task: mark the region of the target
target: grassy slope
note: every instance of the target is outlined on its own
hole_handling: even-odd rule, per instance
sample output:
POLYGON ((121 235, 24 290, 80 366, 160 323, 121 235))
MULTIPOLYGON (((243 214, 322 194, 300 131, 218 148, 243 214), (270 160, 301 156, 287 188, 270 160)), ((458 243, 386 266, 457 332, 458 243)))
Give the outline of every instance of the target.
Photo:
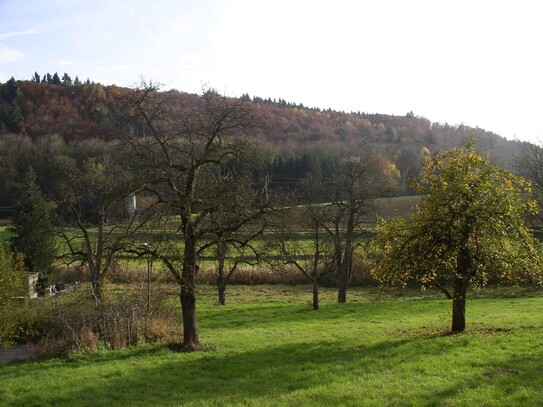
POLYGON ((84 355, 0 367, 0 404, 5 405, 241 405, 439 405, 462 406, 484 405, 523 406, 543 404, 542 318, 543 296, 540 292, 526 296, 487 296, 470 300, 467 307, 468 332, 457 335, 444 335, 450 316, 451 302, 430 296, 411 295, 381 298, 375 291, 351 290, 348 304, 336 304, 334 290, 324 291, 321 311, 309 311, 309 287, 236 287, 230 288, 229 305, 224 308, 217 307, 212 289, 203 290, 199 304, 202 339, 213 347, 212 351, 189 354, 175 353, 159 345, 91 355, 84 355))

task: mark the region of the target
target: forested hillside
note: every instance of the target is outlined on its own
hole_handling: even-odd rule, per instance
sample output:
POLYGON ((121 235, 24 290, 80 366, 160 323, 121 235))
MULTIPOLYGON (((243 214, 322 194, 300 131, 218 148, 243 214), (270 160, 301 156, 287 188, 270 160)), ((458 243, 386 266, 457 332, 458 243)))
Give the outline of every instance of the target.
MULTIPOLYGON (((260 118, 260 125, 253 130, 253 137, 257 140, 266 176, 270 178, 272 186, 283 187, 295 184, 299 178, 311 171, 332 171, 337 161, 344 157, 357 156, 384 159, 395 165, 400 174, 400 188, 397 194, 410 194, 409 180, 418 175, 424 156, 455 146, 461 145, 467 137, 476 137, 478 150, 489 155, 491 162, 510 170, 521 143, 511 141, 483 129, 460 125, 433 123, 428 119, 409 112, 404 116, 355 112, 350 113, 309 108, 280 99, 274 100, 244 94, 241 99, 252 105, 260 118)), ((37 139, 50 135, 58 135, 67 142, 97 138, 107 142, 119 138, 119 127, 127 113, 125 106, 128 89, 115 86, 106 86, 86 80, 73 79, 68 75, 46 74, 41 77, 37 72, 31 80, 17 80, 13 78, 0 85, 0 135, 4 137, 11 134, 37 139)), ((180 109, 199 96, 174 90, 166 91, 170 105, 180 109)), ((143 132, 144 126, 132 130, 143 132)))

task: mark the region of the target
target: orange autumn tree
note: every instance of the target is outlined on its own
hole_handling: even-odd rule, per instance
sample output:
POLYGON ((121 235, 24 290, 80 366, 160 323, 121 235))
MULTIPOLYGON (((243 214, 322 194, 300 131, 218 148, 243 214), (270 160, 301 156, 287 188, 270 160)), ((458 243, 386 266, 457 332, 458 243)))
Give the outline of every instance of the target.
POLYGON ((421 204, 409 218, 384 221, 378 226, 375 244, 377 256, 372 272, 383 286, 406 286, 415 282, 424 288, 432 287, 441 289, 453 300, 452 321, 452 332, 465 331, 465 308, 467 292, 470 286, 484 286, 490 281, 507 283, 528 280, 541 282, 542 264, 538 245, 523 220, 523 214, 535 211, 535 202, 528 198, 531 186, 527 180, 489 164, 488 159, 476 153, 474 141, 468 141, 465 146, 435 156, 426 162, 421 179, 414 186, 423 196, 421 204))

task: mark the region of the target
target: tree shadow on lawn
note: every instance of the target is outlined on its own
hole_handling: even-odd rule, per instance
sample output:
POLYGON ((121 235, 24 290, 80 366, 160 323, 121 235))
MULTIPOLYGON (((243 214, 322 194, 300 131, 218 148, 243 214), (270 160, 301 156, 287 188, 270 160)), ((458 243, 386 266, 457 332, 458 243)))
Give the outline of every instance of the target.
MULTIPOLYGON (((236 403, 261 397, 278 397, 287 393, 324 384, 331 379, 323 377, 324 372, 327 377, 344 376, 346 367, 351 375, 379 369, 371 360, 398 357, 399 350, 407 341, 380 343, 365 347, 345 347, 333 342, 320 342, 309 344, 297 343, 245 352, 241 351, 219 354, 215 352, 203 353, 172 353, 172 358, 157 359, 157 366, 135 367, 126 356, 111 354, 110 363, 120 360, 125 370, 113 374, 109 371, 103 374, 97 373, 93 379, 78 387, 65 383, 60 394, 40 395, 53 405, 60 400, 65 403, 76 402, 80 405, 105 405, 113 401, 122 401, 128 405, 182 405, 194 403, 208 403, 212 405, 236 403)), ((22 405, 32 405, 34 395, 26 393, 17 395, 17 401, 22 405)), ((107 362, 100 358, 99 362, 107 362)))
POLYGON ((455 377, 451 377, 446 388, 428 394, 427 405, 442 405, 444 400, 456 401, 461 405, 468 403, 476 405, 491 405, 499 399, 499 405, 543 405, 543 358, 540 354, 520 357, 514 356, 497 363, 490 363, 482 374, 476 374, 465 371, 455 377), (461 394, 465 394, 463 400, 458 400, 461 394), (494 399, 487 399, 490 393, 494 399))
MULTIPOLYGON (((293 392, 325 387, 320 391, 327 396, 327 402, 363 401, 366 393, 371 393, 383 401, 402 400, 402 386, 417 386, 404 370, 412 362, 445 352, 456 346, 464 346, 459 340, 445 346, 427 346, 429 337, 422 338, 391 340, 367 344, 342 341, 327 341, 308 343, 294 343, 248 351, 238 349, 227 354, 223 352, 167 354, 157 350, 156 365, 151 367, 138 354, 132 362, 129 355, 116 355, 112 353, 110 359, 98 358, 97 363, 113 363, 120 361, 115 371, 108 370, 102 374, 98 371, 92 379, 77 387, 67 382, 59 395, 44 396, 51 405, 59 401, 67 403, 76 402, 80 405, 106 405, 112 402, 122 402, 128 405, 172 405, 201 404, 218 405, 231 403, 236 404, 247 402, 256 404, 259 399, 270 403, 293 392), (358 381, 362 376, 367 386, 353 387, 349 385, 350 394, 329 394, 325 386, 358 381), (396 393, 387 394, 386 380, 397 380, 401 382, 395 388, 396 393), (381 386, 383 395, 368 387, 373 385, 381 386), (385 376, 385 384, 380 380, 385 376)), ((416 399, 423 403, 431 392, 448 391, 443 388, 431 389, 421 384, 420 390, 415 390, 416 399)), ((32 394, 26 393, 16 396, 21 405, 32 404, 32 394)), ((455 389, 456 383, 449 387, 455 389)))
POLYGON ((147 359, 150 357, 161 357, 162 355, 171 353, 167 348, 158 346, 140 346, 110 351, 82 353, 78 353, 32 361, 19 361, 4 365, 0 365, 0 381, 3 375, 10 375, 14 372, 18 375, 26 374, 34 371, 38 368, 42 374, 50 371, 54 371, 60 368, 77 368, 89 365, 109 364, 113 361, 117 361, 121 362, 125 360, 135 361, 142 358, 147 359))

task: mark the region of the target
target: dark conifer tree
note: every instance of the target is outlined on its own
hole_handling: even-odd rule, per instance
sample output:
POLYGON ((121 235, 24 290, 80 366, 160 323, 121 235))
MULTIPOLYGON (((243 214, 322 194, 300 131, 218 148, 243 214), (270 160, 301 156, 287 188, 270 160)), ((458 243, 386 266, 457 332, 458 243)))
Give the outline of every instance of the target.
POLYGON ((13 251, 24 254, 24 262, 29 271, 37 271, 46 274, 49 272, 54 258, 55 249, 54 240, 50 233, 53 220, 53 209, 50 203, 47 202, 36 182, 37 176, 31 167, 26 175, 22 185, 22 192, 13 217, 13 225, 10 229, 14 234, 10 241, 11 246, 13 251))
POLYGON ((57 72, 55 72, 52 78, 52 84, 59 85, 62 83, 60 78, 57 72))
POLYGON ((72 80, 70 76, 66 73, 65 72, 62 78, 62 84, 65 86, 71 86, 72 84, 72 80))

